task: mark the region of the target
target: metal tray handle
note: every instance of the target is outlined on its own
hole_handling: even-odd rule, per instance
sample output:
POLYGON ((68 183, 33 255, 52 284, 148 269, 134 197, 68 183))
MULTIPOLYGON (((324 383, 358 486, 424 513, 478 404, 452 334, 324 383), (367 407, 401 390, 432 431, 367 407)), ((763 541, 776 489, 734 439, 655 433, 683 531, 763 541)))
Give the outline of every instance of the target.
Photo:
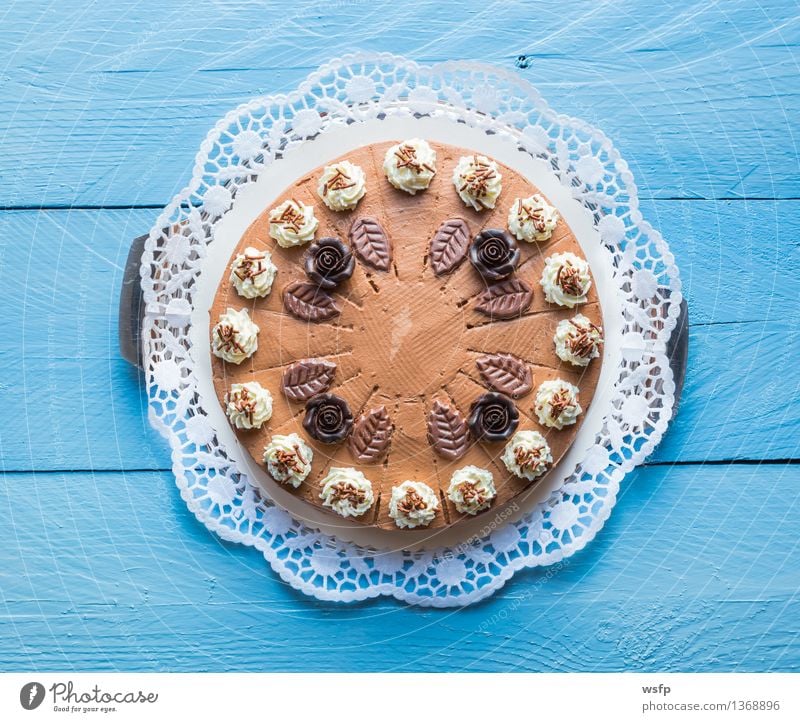
POLYGON ((138 367, 143 368, 141 335, 144 317, 144 306, 140 275, 140 266, 145 243, 149 235, 143 235, 134 239, 129 252, 125 266, 120 294, 119 315, 119 344, 122 357, 130 363, 138 367))

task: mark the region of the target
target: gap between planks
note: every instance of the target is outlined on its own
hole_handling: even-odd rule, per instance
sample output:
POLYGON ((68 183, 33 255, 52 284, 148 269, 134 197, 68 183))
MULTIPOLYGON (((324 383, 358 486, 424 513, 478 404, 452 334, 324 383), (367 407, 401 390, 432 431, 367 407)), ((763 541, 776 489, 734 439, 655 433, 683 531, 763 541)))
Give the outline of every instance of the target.
MULTIPOLYGON (((0 205, 0 212, 31 211, 89 211, 112 210, 162 210, 168 202, 161 204, 142 204, 82 205, 61 204, 49 205, 0 205)), ((639 196, 639 202, 675 201, 680 202, 769 202, 800 201, 800 196, 771 197, 767 196, 730 196, 712 197, 690 196, 685 197, 677 196, 639 196)), ((191 204, 196 208, 201 207, 203 204, 191 204)))
MULTIPOLYGON (((717 460, 698 461, 694 460, 645 462, 634 468, 650 468, 678 466, 682 467, 695 466, 749 466, 772 465, 800 465, 800 458, 784 458, 782 459, 767 459, 763 460, 749 459, 717 460)), ((172 472, 172 467, 138 467, 124 469, 110 468, 54 469, 47 469, 43 470, 29 469, 18 470, 12 469, 4 469, 1 475, 25 475, 82 474, 116 474, 153 473, 161 473, 172 472)))

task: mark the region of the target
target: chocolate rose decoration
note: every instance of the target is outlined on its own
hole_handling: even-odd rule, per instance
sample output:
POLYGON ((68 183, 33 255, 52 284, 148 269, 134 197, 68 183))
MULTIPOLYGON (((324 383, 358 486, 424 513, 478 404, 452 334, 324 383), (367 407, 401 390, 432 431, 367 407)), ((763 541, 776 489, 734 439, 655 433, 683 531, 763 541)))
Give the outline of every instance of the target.
POLYGON ((476 235, 471 244, 469 252, 470 261, 483 278, 489 281, 498 281, 506 278, 514 272, 519 261, 520 253, 517 243, 511 235, 500 229, 486 229, 476 235))
POLYGON ((343 440, 351 431, 353 424, 353 416, 346 401, 340 397, 327 393, 312 397, 306 404, 303 426, 311 437, 323 443, 332 444, 343 440))
POLYGON ((519 422, 519 413, 513 401, 508 397, 502 394, 494 392, 482 394, 472 405, 468 423, 471 433, 476 439, 492 442, 507 440, 515 431, 519 422))
POLYGON ((330 290, 351 277, 355 266, 355 260, 350 248, 337 238, 333 237, 324 237, 311 244, 304 257, 305 269, 310 280, 322 288, 330 290))

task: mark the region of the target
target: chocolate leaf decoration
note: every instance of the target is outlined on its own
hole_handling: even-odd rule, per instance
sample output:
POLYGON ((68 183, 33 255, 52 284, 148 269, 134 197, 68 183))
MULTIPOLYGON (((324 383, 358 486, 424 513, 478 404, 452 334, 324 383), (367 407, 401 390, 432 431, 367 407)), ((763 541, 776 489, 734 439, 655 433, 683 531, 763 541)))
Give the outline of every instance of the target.
POLYGON ((463 456, 469 448, 469 430, 465 420, 458 410, 436 399, 428 418, 427 428, 429 442, 436 453, 447 459, 454 460, 463 456))
POLYGON ((350 229, 349 236, 352 247, 359 259, 365 264, 380 271, 388 271, 391 265, 392 251, 389 239, 379 222, 373 217, 365 216, 355 220, 350 229))
POLYGON ((499 319, 508 319, 518 316, 528 308, 533 296, 533 291, 527 284, 516 278, 512 278, 494 284, 490 286, 478 296, 475 310, 488 316, 499 319))
POLYGON ((435 275, 439 276, 447 274, 456 269, 465 260, 470 241, 469 225, 463 218, 452 218, 442 223, 431 241, 429 250, 432 268, 435 275))
POLYGON ((476 361, 476 365, 484 382, 489 388, 507 395, 515 399, 527 394, 532 389, 532 377, 529 365, 511 354, 492 354, 479 357, 476 361))
POLYGON ((328 293, 314 284, 302 282, 294 282, 285 288, 283 294, 284 306, 291 314, 300 319, 312 322, 321 322, 329 320, 339 315, 340 311, 333 297, 328 293))
POLYGON ((353 428, 349 441, 350 449, 354 457, 359 461, 367 463, 377 461, 385 452, 389 445, 393 429, 391 420, 384 406, 379 406, 360 416, 353 428))
POLYGON ((290 401, 299 402, 304 402, 329 388, 333 380, 337 364, 324 359, 304 359, 294 363, 285 370, 282 380, 282 391, 290 401))

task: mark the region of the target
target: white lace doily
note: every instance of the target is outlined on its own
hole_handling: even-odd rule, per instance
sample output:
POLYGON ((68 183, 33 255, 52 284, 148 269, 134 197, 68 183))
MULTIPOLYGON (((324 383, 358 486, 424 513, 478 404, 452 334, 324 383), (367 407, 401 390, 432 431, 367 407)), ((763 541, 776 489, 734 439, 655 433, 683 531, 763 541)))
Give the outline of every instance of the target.
POLYGON ((413 603, 436 606, 466 605, 492 594, 519 569, 556 563, 586 546, 610 516, 623 475, 651 453, 665 431, 672 414, 675 390, 666 350, 681 304, 680 282, 674 260, 660 234, 642 219, 631 172, 608 138, 583 122, 552 112, 533 87, 513 73, 476 63, 448 63, 426 66, 393 56, 354 55, 332 62, 310 76, 294 93, 262 97, 238 108, 219 121, 201 145, 191 182, 160 215, 145 245, 140 271, 145 307, 142 342, 151 423, 170 441, 174 474, 182 497, 199 520, 224 539, 256 546, 282 578, 297 589, 324 600, 351 601, 385 594, 413 603), (621 352, 599 433, 565 482, 520 519, 500 526, 486 536, 455 547, 420 551, 380 551, 318 531, 295 519, 251 484, 221 443, 200 402, 190 331, 195 286, 217 225, 234 204, 237 193, 290 150, 333 127, 398 117, 429 118, 441 116, 488 133, 512 133, 519 150, 548 162, 554 176, 586 210, 611 258, 610 268, 621 311, 621 352))

